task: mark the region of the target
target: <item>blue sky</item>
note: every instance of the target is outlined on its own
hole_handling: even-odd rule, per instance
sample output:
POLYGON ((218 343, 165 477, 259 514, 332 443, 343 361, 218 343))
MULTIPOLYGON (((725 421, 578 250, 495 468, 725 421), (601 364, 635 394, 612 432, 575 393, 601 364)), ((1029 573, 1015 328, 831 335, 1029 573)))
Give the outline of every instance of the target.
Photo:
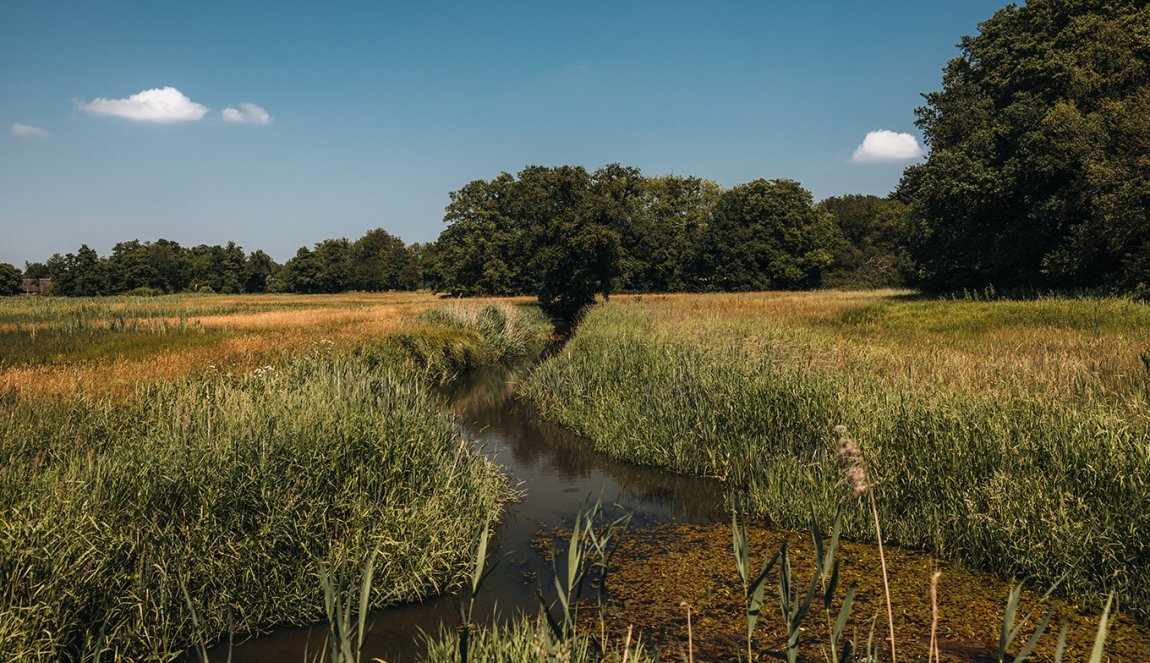
POLYGON ((914 156, 876 134, 879 160, 851 159, 870 131, 920 134, 912 123, 923 92, 939 89, 942 66, 957 53, 956 42, 1005 3, 980 0, 864 2, 418 2, 69 2, 0 0, 0 261, 20 265, 88 244, 104 256, 118 240, 168 238, 186 245, 235 241, 248 250, 262 248, 280 261, 326 237, 355 237, 380 226, 410 242, 435 239, 450 190, 529 165, 579 164, 591 169, 613 162, 640 167, 647 174, 697 175, 730 186, 760 177, 797 179, 819 198, 844 193, 888 193, 914 156))

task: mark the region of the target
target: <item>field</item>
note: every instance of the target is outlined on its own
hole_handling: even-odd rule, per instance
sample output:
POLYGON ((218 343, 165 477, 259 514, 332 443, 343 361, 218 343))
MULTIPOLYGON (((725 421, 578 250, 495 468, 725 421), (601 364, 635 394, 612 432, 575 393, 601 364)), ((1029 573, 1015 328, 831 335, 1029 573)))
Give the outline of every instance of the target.
POLYGON ((533 372, 521 390, 545 415, 579 431, 612 456, 725 481, 738 489, 747 509, 785 526, 803 529, 813 516, 828 523, 841 508, 846 535, 862 541, 875 538, 868 502, 855 496, 858 482, 873 486, 885 538, 1007 577, 1028 578, 1043 588, 1063 579, 1059 590, 1097 605, 1113 590, 1123 608, 1146 619, 1150 605, 1150 306, 1119 299, 1049 299, 1033 301, 922 300, 900 292, 615 297, 590 312, 564 350, 533 372), (837 450, 836 425, 844 425, 863 452, 865 465, 849 487, 837 450))
POLYGON ((181 297, 95 300, 13 299, 0 302, 0 539, 0 658, 7 660, 168 660, 196 643, 212 641, 224 632, 246 633, 284 623, 308 623, 324 615, 323 569, 351 584, 372 551, 378 551, 371 607, 414 600, 457 584, 479 524, 494 516, 511 491, 502 473, 464 443, 430 387, 471 365, 508 359, 545 340, 548 326, 512 304, 443 306, 425 294, 351 297, 181 297))
MULTIPOLYGON (((0 302, 0 653, 4 660, 164 660, 231 631, 241 634, 323 618, 325 574, 338 590, 354 588, 366 561, 377 553, 368 604, 379 608, 456 588, 471 562, 478 528, 514 493, 502 471, 464 444, 434 387, 470 368, 536 355, 549 339, 550 328, 537 311, 516 300, 444 302, 425 294, 388 295, 5 299, 0 302)), ((612 456, 724 482, 740 510, 799 532, 842 513, 845 537, 861 543, 875 539, 866 488, 873 489, 885 539, 1043 589, 1051 585, 1096 616, 1112 591, 1122 611, 1145 623, 1150 607, 1150 306, 1119 299, 1049 299, 1032 301, 924 300, 903 292, 618 296, 591 310, 564 348, 532 369, 519 390, 544 416, 576 430, 612 456), (866 462, 851 474, 839 454, 837 426, 845 426, 866 462)), ((666 589, 707 610, 697 632, 719 656, 740 651, 729 635, 741 619, 727 527, 637 534, 618 557, 619 590, 634 610, 645 604, 652 572, 692 586, 666 589)), ((587 632, 564 651, 539 624, 521 623, 473 634, 473 660, 597 659, 587 632)), ((863 545, 849 544, 844 564, 874 590, 879 576, 863 545)), ((980 619, 1002 605, 997 586, 947 570, 979 591, 980 619)), ((922 623, 923 585, 901 577, 902 609, 922 623)), ((1122 616, 1114 632, 1131 652, 1145 649, 1144 632, 1122 616)), ((1071 660, 1087 652, 1094 616, 1072 627, 1071 660)), ((626 626, 613 622, 611 657, 648 660, 624 642, 626 626)), ((431 645, 431 660, 456 660, 458 635, 446 632, 431 645)), ((663 624, 677 630, 677 605, 657 599, 651 610, 673 613, 663 624)), ((868 621, 878 603, 860 592, 858 619, 868 621)), ((821 631, 803 635, 804 652, 815 651, 821 631)), ((765 530, 754 529, 756 554, 766 550, 765 530)), ((785 648, 760 626, 763 643, 785 648)))

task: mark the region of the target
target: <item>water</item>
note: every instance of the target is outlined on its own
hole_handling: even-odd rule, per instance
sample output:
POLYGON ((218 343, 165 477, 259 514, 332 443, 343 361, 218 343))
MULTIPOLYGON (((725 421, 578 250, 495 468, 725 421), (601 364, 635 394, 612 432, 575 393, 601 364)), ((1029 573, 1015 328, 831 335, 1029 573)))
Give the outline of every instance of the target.
MULTIPOLYGON (((476 601, 475 614, 487 620, 506 621, 521 613, 538 614, 537 587, 551 588, 551 565, 531 543, 540 530, 571 525, 575 515, 599 501, 632 514, 632 527, 663 523, 712 523, 728 519, 722 484, 612 460, 594 451, 590 443, 562 428, 543 422, 527 405, 514 399, 514 373, 492 369, 477 372, 451 390, 452 409, 466 438, 504 468, 523 495, 518 502, 507 505, 493 541, 492 558, 499 561, 476 601)), ((440 596, 414 604, 389 608, 372 615, 363 654, 366 660, 380 658, 391 663, 417 660, 423 634, 457 626, 459 599, 454 596, 440 596)), ((284 629, 236 645, 231 656, 235 663, 274 661, 304 661, 306 652, 322 649, 327 633, 326 623, 309 627, 284 629)), ((213 659, 226 660, 226 645, 213 651, 213 659)))

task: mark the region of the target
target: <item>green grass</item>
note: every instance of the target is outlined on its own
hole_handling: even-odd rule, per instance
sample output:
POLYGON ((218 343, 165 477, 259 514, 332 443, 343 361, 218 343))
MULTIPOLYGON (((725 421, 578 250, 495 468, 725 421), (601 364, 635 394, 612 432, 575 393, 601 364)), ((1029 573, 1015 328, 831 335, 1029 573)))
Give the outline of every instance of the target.
POLYGON ((625 638, 609 643, 606 654, 601 653, 589 635, 579 635, 563 643, 554 640, 540 619, 535 620, 521 618, 507 625, 473 630, 470 634, 468 658, 463 662, 459 652, 459 634, 453 631, 443 631, 434 637, 429 637, 427 651, 423 659, 427 663, 549 663, 553 661, 566 661, 570 663, 618 663, 625 660, 637 663, 647 663, 658 659, 647 653, 636 637, 628 647, 625 638))
POLYGON ((825 522, 844 504, 844 531, 849 537, 873 538, 868 511, 844 486, 832 427, 844 423, 855 436, 867 459, 885 535, 892 542, 929 549, 1005 576, 1030 577, 1047 586, 1065 575, 1064 587, 1076 595, 1099 598, 1115 590, 1124 608, 1146 618, 1150 611, 1150 376, 1137 359, 1138 350, 1150 347, 1150 307, 1119 300, 1015 302, 936 302, 815 294, 775 299, 620 301, 592 310, 566 349, 535 371, 520 389, 546 416, 579 431, 612 456, 723 480, 739 488, 751 508, 789 526, 802 527, 814 512, 825 522))
POLYGON ((460 581, 478 525, 495 516, 511 490, 500 470, 465 444, 431 389, 433 379, 466 368, 467 357, 487 358, 484 335, 443 327, 415 356, 403 338, 392 336, 342 349, 319 345, 311 352, 240 376, 208 372, 167 383, 141 385, 129 396, 6 397, 0 416, 0 660, 167 660, 196 643, 209 642, 233 628, 239 633, 315 621, 325 614, 320 565, 337 575, 351 575, 377 552, 371 607, 409 601, 450 589, 460 581), (461 359, 448 349, 468 345, 461 359))
POLYGON ((0 331, 0 369, 13 367, 66 364, 82 361, 106 362, 110 361, 143 359, 160 353, 192 348, 204 348, 216 346, 227 334, 219 330, 169 329, 156 328, 152 330, 87 330, 80 332, 66 332, 50 330, 33 334, 25 331, 0 331))

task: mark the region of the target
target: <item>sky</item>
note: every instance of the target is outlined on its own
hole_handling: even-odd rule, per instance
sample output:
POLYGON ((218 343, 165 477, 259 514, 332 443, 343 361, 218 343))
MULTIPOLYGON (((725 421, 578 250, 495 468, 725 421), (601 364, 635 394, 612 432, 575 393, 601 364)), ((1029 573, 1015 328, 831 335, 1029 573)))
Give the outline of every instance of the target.
POLYGON ((957 42, 1006 3, 993 1, 653 2, 511 2, 367 1, 189 2, 0 0, 0 261, 20 266, 87 245, 106 256, 117 241, 171 239, 186 246, 232 242, 284 261, 301 248, 335 236, 354 239, 379 226, 410 243, 435 240, 450 193, 469 182, 536 165, 581 165, 591 170, 613 162, 639 167, 646 175, 693 175, 731 186, 758 178, 798 180, 818 199, 848 193, 887 194, 897 185, 902 170, 928 149, 913 122, 924 93, 939 89, 943 65, 958 54, 957 42))

